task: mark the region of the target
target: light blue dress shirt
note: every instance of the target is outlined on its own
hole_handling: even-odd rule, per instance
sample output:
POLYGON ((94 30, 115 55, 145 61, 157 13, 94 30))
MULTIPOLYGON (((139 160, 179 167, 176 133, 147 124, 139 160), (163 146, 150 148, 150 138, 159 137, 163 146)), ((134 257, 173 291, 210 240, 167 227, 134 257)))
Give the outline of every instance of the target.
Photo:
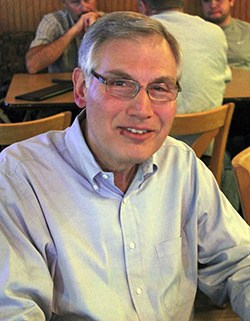
POLYGON ((12 146, 1 153, 0 162, 0 320, 17 321, 23 320, 38 321, 51 320, 85 320, 118 321, 187 321, 191 318, 197 283, 217 304, 221 304, 230 297, 233 308, 244 321, 250 321, 250 228, 234 210, 220 191, 212 174, 187 145, 172 138, 168 138, 158 152, 150 159, 141 165, 128 191, 124 194, 114 185, 112 173, 102 171, 84 141, 79 125, 83 112, 70 128, 62 132, 50 132, 12 146))

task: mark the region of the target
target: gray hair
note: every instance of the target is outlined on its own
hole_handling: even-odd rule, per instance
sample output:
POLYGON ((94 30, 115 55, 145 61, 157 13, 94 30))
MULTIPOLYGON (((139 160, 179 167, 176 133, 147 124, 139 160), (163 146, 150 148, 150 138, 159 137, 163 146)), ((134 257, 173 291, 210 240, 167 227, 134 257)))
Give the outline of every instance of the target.
POLYGON ((171 35, 159 21, 135 12, 124 12, 114 12, 106 14, 100 18, 88 29, 83 38, 79 51, 78 65, 82 70, 84 72, 86 81, 91 77, 91 71, 97 68, 98 60, 102 46, 108 42, 117 39, 137 39, 140 37, 148 37, 157 34, 165 38, 173 52, 177 66, 177 78, 179 79, 181 75, 181 51, 178 43, 175 38, 171 35))
POLYGON ((184 5, 184 0, 144 0, 150 11, 154 11, 159 12, 170 9, 178 8, 182 8, 184 5))

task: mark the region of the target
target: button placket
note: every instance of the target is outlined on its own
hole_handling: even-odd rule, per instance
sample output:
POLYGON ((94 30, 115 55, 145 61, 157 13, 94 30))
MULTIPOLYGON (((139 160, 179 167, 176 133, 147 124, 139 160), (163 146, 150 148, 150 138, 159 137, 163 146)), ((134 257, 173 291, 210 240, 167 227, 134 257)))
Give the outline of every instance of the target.
POLYGON ((140 244, 140 239, 139 232, 136 220, 136 216, 138 212, 138 209, 134 208, 133 198, 133 194, 131 193, 122 200, 120 211, 120 219, 124 245, 125 265, 128 283, 130 290, 132 300, 138 315, 141 320, 146 320, 156 321, 153 309, 152 310, 151 305, 144 282, 144 271, 142 266, 142 262, 140 244), (147 306, 146 312, 145 310, 145 306, 147 306))

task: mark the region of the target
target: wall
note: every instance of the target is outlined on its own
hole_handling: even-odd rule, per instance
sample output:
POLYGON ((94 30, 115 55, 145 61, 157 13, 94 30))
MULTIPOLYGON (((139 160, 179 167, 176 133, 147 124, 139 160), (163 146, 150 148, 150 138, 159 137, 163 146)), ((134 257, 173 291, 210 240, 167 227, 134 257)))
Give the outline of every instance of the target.
MULTIPOLYGON (((37 25, 44 14, 53 11, 57 10, 63 7, 61 0, 0 0, 0 32, 11 32, 28 31, 32 31, 36 30, 37 25)), ((124 10, 128 10, 137 11, 137 0, 97 0, 98 9, 105 12, 119 11, 124 10)))
POLYGON ((61 7, 61 0, 0 0, 0 32, 4 31, 9 32, 30 31, 34 31, 43 14, 52 11, 56 10, 61 7))
MULTIPOLYGON (((44 14, 58 9, 62 7, 61 0, 0 0, 0 32, 34 31, 41 18, 44 14)), ((128 10, 137 11, 137 0, 97 0, 98 6, 99 9, 105 12, 109 12, 118 10, 128 10)), ((242 19, 250 22, 250 0, 237 0, 233 10, 233 15, 242 19)), ((200 14, 199 0, 185 0, 185 11, 192 14, 200 14)))

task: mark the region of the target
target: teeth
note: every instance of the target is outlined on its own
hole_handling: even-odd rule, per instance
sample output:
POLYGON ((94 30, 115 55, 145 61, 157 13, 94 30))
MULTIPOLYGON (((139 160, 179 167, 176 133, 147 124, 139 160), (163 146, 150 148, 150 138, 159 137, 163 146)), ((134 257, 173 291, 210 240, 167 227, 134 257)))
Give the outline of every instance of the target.
POLYGON ((139 130, 132 128, 127 128, 127 130, 133 133, 140 134, 146 133, 148 131, 146 130, 139 130))

